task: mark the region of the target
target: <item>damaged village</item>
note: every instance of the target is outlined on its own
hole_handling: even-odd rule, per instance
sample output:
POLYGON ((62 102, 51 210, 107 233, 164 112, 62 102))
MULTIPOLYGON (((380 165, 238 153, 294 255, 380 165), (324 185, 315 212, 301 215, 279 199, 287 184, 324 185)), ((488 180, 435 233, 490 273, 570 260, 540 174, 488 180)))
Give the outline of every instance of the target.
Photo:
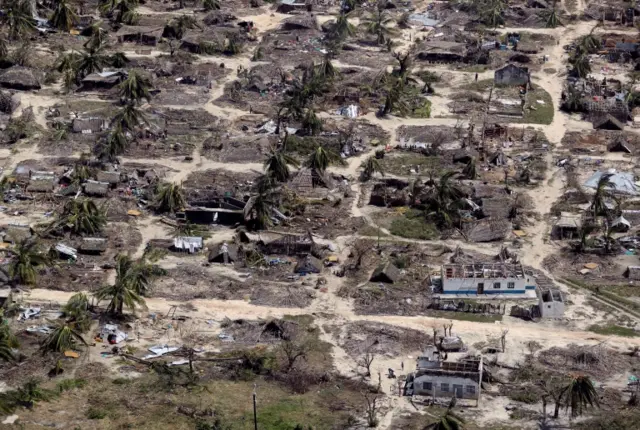
POLYGON ((636 1, 529 0, 0 0, 0 429, 353 430, 518 430, 522 429, 633 430, 640 428, 640 173, 640 9, 636 1))

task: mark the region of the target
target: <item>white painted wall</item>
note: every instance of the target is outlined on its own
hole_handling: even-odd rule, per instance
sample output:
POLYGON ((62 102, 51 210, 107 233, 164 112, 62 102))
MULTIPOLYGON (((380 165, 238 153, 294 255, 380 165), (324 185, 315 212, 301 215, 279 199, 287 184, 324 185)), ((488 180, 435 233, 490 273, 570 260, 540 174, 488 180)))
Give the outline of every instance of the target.
POLYGON ((414 379, 413 384, 414 395, 418 395, 433 396, 433 390, 424 390, 424 382, 430 382, 435 385, 435 396, 449 398, 453 397, 454 393, 453 385, 462 385, 462 399, 479 399, 480 388, 476 382, 469 378, 465 378, 461 377, 444 375, 433 375, 425 374, 414 379), (441 390, 443 382, 449 384, 449 391, 444 392, 441 390), (467 386, 475 386, 475 394, 471 394, 467 392, 467 386))

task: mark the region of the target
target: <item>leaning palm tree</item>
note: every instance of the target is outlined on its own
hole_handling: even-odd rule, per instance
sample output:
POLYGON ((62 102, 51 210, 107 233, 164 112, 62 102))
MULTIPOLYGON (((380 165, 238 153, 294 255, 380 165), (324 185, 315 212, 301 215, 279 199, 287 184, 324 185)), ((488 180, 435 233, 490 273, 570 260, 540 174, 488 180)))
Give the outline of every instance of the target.
POLYGON ((461 416, 456 414, 452 411, 452 408, 448 408, 437 420, 424 428, 424 430, 463 430, 464 428, 465 419, 461 416))
POLYGON ((51 18, 51 24, 56 28, 68 32, 71 30, 77 21, 77 16, 74 10, 68 2, 67 4, 67 0, 58 0, 51 18))
POLYGON ((497 26, 504 24, 504 16, 505 4, 503 0, 490 0, 483 8, 481 12, 481 18, 484 23, 489 26, 493 28, 497 28, 497 26))
POLYGON ((81 235, 93 235, 101 232, 106 225, 107 220, 105 210, 97 206, 95 202, 91 199, 79 199, 69 200, 64 206, 62 212, 52 226, 54 229, 61 228, 69 231, 74 234, 81 235))
POLYGON ((319 134, 323 127, 323 121, 318 117, 313 109, 307 109, 305 114, 302 120, 302 127, 306 132, 307 134, 311 135, 315 135, 319 134))
POLYGON ((4 250, 12 256, 8 269, 9 280, 13 283, 24 285, 35 285, 37 278, 37 270, 41 267, 50 266, 52 263, 51 259, 43 252, 39 248, 38 243, 34 240, 27 240, 18 244, 16 248, 11 250, 4 250))
POLYGON ((102 27, 102 21, 98 21, 93 23, 88 29, 89 33, 89 39, 85 42, 83 46, 87 49, 92 50, 99 50, 105 46, 107 42, 108 38, 108 34, 107 30, 102 27))
POLYGON ((108 300, 107 312, 119 316, 123 315, 125 307, 133 312, 138 306, 145 307, 145 301, 143 297, 135 291, 133 287, 129 283, 117 282, 113 285, 108 285, 103 287, 94 294, 98 301, 108 300))
POLYGON ((306 163, 306 167, 316 171, 321 174, 324 174, 329 165, 343 162, 339 155, 330 150, 325 148, 321 145, 318 145, 315 149, 310 155, 306 163))
POLYGON ((41 346, 42 353, 53 352, 62 352, 73 349, 79 344, 86 346, 89 344, 84 339, 75 322, 57 322, 49 321, 54 327, 53 331, 42 341, 41 346))
POLYGON ((158 185, 154 197, 156 210, 161 213, 166 212, 175 212, 180 210, 185 207, 186 203, 183 187, 179 184, 166 182, 158 185))
POLYGON ((10 38, 14 40, 36 30, 36 24, 33 18, 33 13, 30 2, 29 0, 10 0, 5 4, 3 16, 0 18, 2 21, 9 29, 8 33, 10 38))
POLYGON ((609 213, 609 210, 606 204, 606 200, 612 197, 608 190, 611 185, 611 174, 603 174, 599 179, 596 187, 596 191, 593 196, 590 208, 592 212, 594 219, 599 216, 603 215, 608 217, 609 213))
POLYGON ((143 75, 135 70, 131 70, 125 80, 120 85, 120 97, 130 103, 136 102, 138 103, 143 99, 150 100, 150 90, 152 86, 151 82, 148 76, 143 75))
POLYGON ((361 175, 361 179, 364 183, 369 180, 373 177, 375 173, 379 173, 382 176, 384 176, 384 171, 378 159, 374 156, 369 156, 361 165, 362 170, 361 175))
POLYGON ((565 411, 569 409, 571 410, 571 416, 575 417, 582 414, 585 408, 594 406, 599 407, 598 396, 595 387, 589 377, 585 375, 574 375, 567 385, 561 391, 560 397, 565 407, 565 411))
POLYGON ((84 328, 88 328, 85 323, 89 321, 89 312, 91 305, 89 298, 85 293, 80 292, 75 294, 68 299, 67 303, 63 306, 62 310, 64 317, 68 319, 71 322, 75 322, 84 332, 84 328))
POLYGON ((299 164, 298 161, 293 157, 281 150, 272 149, 264 163, 265 172, 279 182, 287 182, 290 178, 290 172, 288 164, 298 168, 299 164))

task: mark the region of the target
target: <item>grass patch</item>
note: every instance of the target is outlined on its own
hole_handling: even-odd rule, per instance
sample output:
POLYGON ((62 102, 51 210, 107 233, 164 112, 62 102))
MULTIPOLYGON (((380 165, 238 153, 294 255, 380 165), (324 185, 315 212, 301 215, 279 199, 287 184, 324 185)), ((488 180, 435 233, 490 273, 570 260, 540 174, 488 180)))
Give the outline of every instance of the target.
POLYGON ((370 225, 366 225, 358 230, 358 234, 362 236, 366 236, 377 237, 378 235, 382 237, 384 236, 388 236, 386 233, 379 228, 370 225))
POLYGON ((438 177, 442 167, 442 160, 438 157, 431 157, 419 154, 411 154, 404 153, 400 154, 388 154, 379 162, 385 173, 404 175, 410 174, 410 169, 414 169, 419 174, 425 174, 430 171, 434 171, 438 177))
POLYGON ((107 417, 108 413, 107 411, 100 408, 92 407, 90 407, 87 411, 86 415, 88 419, 93 420, 101 420, 107 417))
POLYGON ((435 225, 426 221, 420 211, 410 210, 403 216, 399 217, 392 220, 389 230, 391 234, 402 237, 407 238, 423 240, 433 240, 439 238, 439 233, 435 225))
POLYGON ((619 336, 626 337, 636 337, 640 336, 640 334, 635 330, 631 328, 614 325, 592 325, 588 327, 588 331, 603 335, 619 336))
POLYGON ((494 79, 485 79, 483 80, 475 81, 464 85, 460 87, 460 89, 479 92, 483 93, 489 90, 494 83, 494 79))
POLYGON ((561 280, 572 286, 588 290, 595 294, 600 299, 615 307, 620 307, 636 317, 640 318, 640 303, 622 297, 608 289, 608 287, 598 287, 573 279, 564 278, 561 280))
POLYGON ((466 321, 485 323, 493 323, 497 321, 502 321, 502 315, 490 315, 470 313, 464 312, 442 311, 429 311, 428 316, 439 318, 466 321))
POLYGON ((86 380, 82 379, 66 379, 59 382, 56 386, 56 390, 60 393, 78 388, 82 388, 87 384, 86 380))
POLYGON ((524 116, 522 122, 526 123, 541 124, 549 124, 553 121, 554 113, 553 101, 549 93, 536 85, 533 90, 528 93, 524 116), (536 101, 541 100, 545 104, 541 104, 536 101))

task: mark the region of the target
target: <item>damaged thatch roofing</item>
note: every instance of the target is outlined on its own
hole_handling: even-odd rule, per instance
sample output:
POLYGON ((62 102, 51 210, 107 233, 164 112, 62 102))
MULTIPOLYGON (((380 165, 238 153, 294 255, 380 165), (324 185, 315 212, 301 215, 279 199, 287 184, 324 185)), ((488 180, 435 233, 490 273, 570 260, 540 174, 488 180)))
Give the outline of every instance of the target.
POLYGON ((36 71, 32 69, 20 66, 13 66, 0 74, 0 86, 20 90, 29 90, 40 89, 41 85, 36 75, 36 71))
POLYGON ((287 31, 296 30, 319 30, 319 26, 317 21, 315 17, 311 16, 295 16, 290 18, 285 19, 282 24, 282 29, 287 31))
POLYGON ((509 220, 503 219, 495 219, 488 218, 464 224, 464 231, 468 241, 475 242, 487 242, 499 240, 503 240, 512 230, 512 224, 509 220))
POLYGON ((484 198, 482 200, 482 212, 486 217, 490 217, 496 219, 504 218, 508 218, 510 214, 513 207, 514 201, 511 197, 507 196, 498 196, 500 197, 484 198))
POLYGON ((474 188, 473 194, 474 198, 479 199, 488 198, 496 196, 504 196, 508 194, 506 190, 503 186, 490 185, 486 184, 477 184, 474 188))
POLYGON ((16 94, 12 94, 8 92, 0 92, 0 112, 7 114, 10 114, 14 112, 20 104, 20 97, 16 94))

